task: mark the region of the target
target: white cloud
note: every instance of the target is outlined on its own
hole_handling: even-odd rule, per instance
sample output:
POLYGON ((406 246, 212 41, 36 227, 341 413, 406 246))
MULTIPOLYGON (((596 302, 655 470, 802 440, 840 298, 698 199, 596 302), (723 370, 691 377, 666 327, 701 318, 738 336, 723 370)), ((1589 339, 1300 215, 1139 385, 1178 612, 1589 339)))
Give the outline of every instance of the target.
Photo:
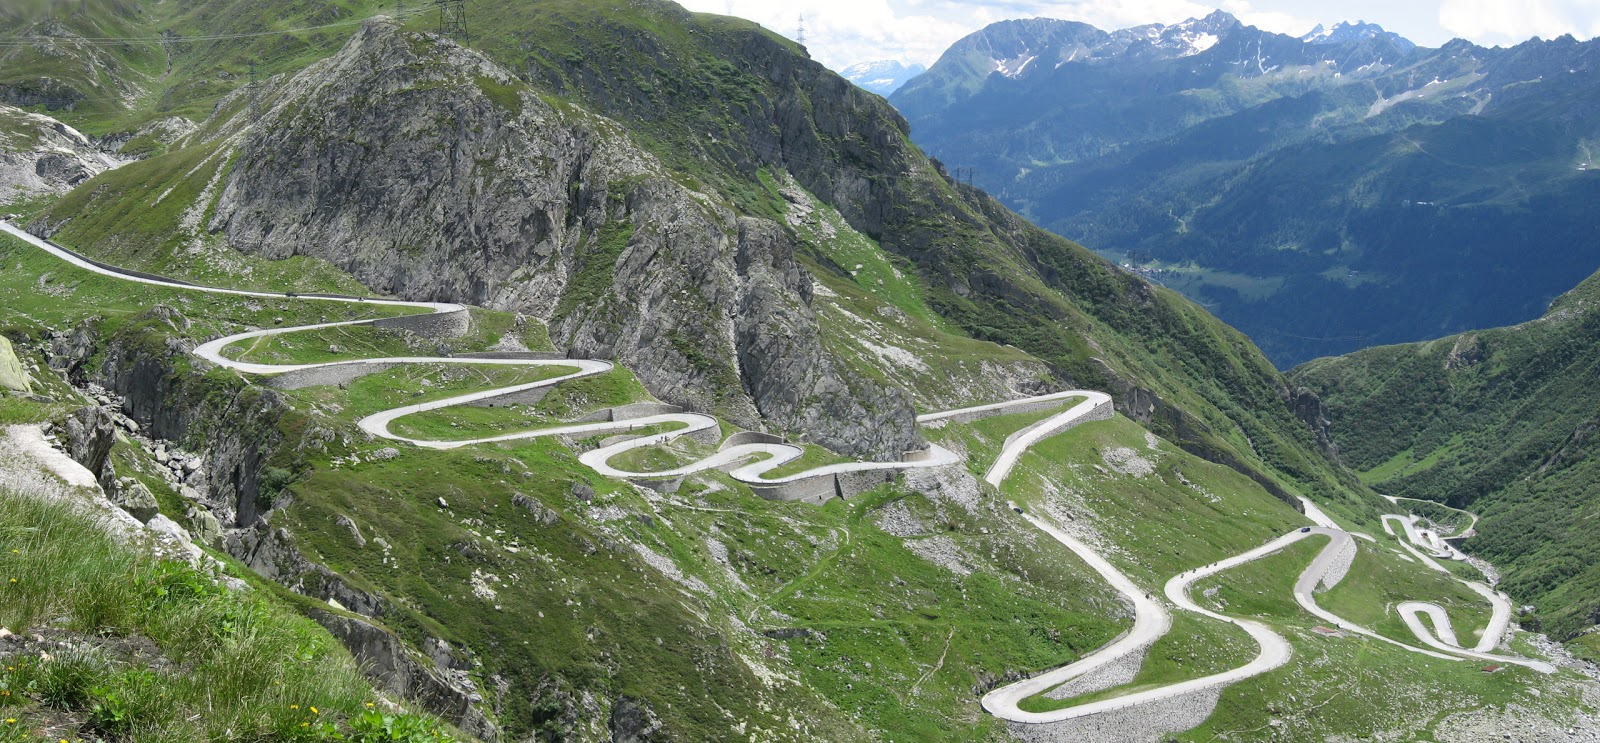
POLYGON ((963 18, 922 12, 914 6, 925 3, 882 0, 791 0, 781 3, 764 0, 680 0, 690 10, 734 15, 752 20, 787 37, 795 38, 800 18, 804 14, 809 50, 814 58, 836 70, 863 60, 893 59, 931 64, 949 45, 987 24, 967 21, 963 18))
POLYGON ((1534 36, 1550 39, 1567 33, 1582 39, 1588 39, 1600 35, 1600 0, 1527 0, 1511 3, 1500 0, 1444 0, 1439 11, 1439 22, 1448 32, 1481 44, 1513 45, 1534 36))

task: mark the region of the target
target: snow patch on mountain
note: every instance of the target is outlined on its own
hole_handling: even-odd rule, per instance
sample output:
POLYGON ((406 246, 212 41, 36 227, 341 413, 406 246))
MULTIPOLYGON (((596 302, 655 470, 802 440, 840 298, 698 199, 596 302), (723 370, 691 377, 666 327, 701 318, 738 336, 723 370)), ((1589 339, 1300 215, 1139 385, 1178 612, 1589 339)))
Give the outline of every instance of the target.
POLYGON ((886 97, 896 91, 910 80, 926 71, 922 64, 907 64, 898 60, 879 60, 852 65, 840 71, 840 75, 863 89, 886 97))

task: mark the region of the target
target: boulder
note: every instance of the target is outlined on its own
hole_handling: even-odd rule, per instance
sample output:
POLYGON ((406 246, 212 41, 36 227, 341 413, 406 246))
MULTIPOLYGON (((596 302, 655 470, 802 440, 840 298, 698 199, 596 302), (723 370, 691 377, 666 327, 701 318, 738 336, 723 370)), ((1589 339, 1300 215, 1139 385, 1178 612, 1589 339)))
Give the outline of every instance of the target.
POLYGON ((214 548, 220 547, 223 534, 223 527, 219 519, 209 510, 202 508, 192 508, 188 514, 194 539, 197 543, 214 548))
POLYGON ((27 394, 32 393, 31 380, 21 364, 9 340, 0 335, 0 389, 27 394))
POLYGON ((143 484, 136 481, 128 485, 107 491, 108 498, 117 506, 141 522, 148 523, 159 514, 159 504, 148 488, 143 484))

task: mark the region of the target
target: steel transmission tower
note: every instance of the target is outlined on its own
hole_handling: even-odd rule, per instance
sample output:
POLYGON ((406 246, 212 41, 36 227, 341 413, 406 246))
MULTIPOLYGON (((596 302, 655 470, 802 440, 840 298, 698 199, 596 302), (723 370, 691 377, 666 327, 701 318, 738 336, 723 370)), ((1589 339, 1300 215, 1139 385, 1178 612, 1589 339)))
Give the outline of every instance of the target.
POLYGON ((470 39, 467 22, 466 0, 435 0, 439 13, 439 33, 454 39, 465 45, 470 39))

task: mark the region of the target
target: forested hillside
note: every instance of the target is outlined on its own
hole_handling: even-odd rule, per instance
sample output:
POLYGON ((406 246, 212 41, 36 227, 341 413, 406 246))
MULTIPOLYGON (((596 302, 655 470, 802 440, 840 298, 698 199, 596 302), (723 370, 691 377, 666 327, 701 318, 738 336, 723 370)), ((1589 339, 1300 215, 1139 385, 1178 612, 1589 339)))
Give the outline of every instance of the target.
MULTIPOLYGON (((1539 612, 1529 621, 1562 639, 1574 639, 1600 621, 1600 457, 1600 279, 1594 277, 1559 300, 1543 318, 1519 326, 1473 332, 1424 343, 1372 349, 1345 357, 1319 360, 1295 369, 1292 378, 1320 392, 1330 407, 1333 435, 1345 460, 1381 493, 1436 501, 1480 512, 1484 521, 1463 547, 1503 567, 1506 590, 1533 603, 1539 612)), ((1578 641, 1592 653, 1599 651, 1589 634, 1578 641)))

